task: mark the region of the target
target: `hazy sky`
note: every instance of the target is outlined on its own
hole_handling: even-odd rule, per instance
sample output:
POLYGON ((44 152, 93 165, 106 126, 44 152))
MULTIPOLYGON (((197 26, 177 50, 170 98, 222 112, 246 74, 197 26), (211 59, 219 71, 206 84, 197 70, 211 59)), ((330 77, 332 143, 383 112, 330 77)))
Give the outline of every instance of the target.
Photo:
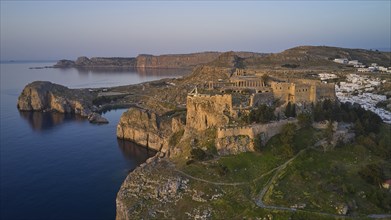
POLYGON ((18 59, 56 59, 63 58, 74 59, 79 56, 135 56, 141 53, 157 54, 174 53, 184 53, 204 51, 230 51, 278 52, 298 45, 326 45, 353 48, 391 48, 391 4, 389 0, 383 1, 254 1, 239 2, 231 1, 155 1, 116 1, 68 1, 5 1, 1 0, 1 60, 18 59))

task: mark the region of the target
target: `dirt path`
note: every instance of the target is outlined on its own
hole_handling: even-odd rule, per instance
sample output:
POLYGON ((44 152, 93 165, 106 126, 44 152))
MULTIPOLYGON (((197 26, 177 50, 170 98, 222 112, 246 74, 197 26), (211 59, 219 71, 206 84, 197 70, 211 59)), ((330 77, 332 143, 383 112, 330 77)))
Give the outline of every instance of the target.
MULTIPOLYGON (((273 172, 276 172, 273 176, 262 190, 258 195, 255 201, 256 205, 261 208, 273 210, 280 210, 294 212, 298 211, 297 209, 289 207, 280 206, 264 205, 263 199, 265 195, 272 185, 274 181, 278 178, 282 171, 287 168, 289 164, 293 162, 296 158, 310 148, 307 148, 300 151, 293 157, 281 165, 272 169, 251 181, 247 182, 231 182, 233 183, 219 182, 211 181, 200 178, 195 177, 182 171, 175 169, 175 171, 191 179, 202 182, 215 185, 232 186, 247 185, 256 181, 273 172)), ((341 215, 322 212, 311 211, 303 210, 299 211, 309 213, 320 215, 336 218, 350 219, 361 218, 363 217, 357 217, 341 215)), ((365 217, 376 219, 390 219, 391 215, 387 214, 370 214, 365 217)))

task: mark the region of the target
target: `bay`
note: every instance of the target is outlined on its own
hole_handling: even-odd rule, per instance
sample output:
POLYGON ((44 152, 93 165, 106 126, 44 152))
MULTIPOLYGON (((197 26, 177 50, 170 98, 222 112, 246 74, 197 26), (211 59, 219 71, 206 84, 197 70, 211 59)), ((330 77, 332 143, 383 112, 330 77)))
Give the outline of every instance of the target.
POLYGON ((28 69, 32 67, 50 66, 55 63, 33 62, 0 63, 1 71, 0 152, 0 219, 115 219, 115 198, 121 184, 129 172, 155 153, 127 141, 117 140, 115 133, 117 123, 124 109, 108 111, 103 115, 111 122, 106 125, 95 125, 80 117, 55 113, 19 112, 16 107, 17 99, 24 86, 29 83, 36 80, 49 81, 67 86, 71 88, 97 88, 133 84, 170 77, 180 77, 188 73, 188 70, 176 70, 172 69, 160 70, 95 70, 59 69, 28 69))

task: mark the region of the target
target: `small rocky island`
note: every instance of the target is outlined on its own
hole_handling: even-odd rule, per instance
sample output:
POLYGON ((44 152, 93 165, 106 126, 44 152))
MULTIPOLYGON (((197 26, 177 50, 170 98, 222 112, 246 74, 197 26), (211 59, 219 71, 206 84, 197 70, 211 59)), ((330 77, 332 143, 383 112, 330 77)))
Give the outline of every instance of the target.
POLYGON ((97 95, 91 92, 87 89, 70 89, 64 86, 45 81, 35 81, 26 86, 19 97, 17 106, 20 111, 55 111, 61 113, 76 114, 87 118, 92 123, 108 123, 107 119, 104 118, 94 111, 97 111, 96 107, 92 105, 92 101, 97 95))
MULTIPOLYGON (((387 63, 391 57, 391 53, 377 53, 370 51, 328 47, 316 47, 304 46, 290 49, 278 54, 259 54, 239 52, 208 53, 205 59, 193 54, 183 56, 184 64, 172 64, 171 60, 162 55, 157 58, 145 57, 143 67, 164 67, 193 66, 195 57, 197 61, 190 75, 176 79, 165 79, 141 84, 100 89, 71 89, 47 82, 34 82, 26 86, 18 100, 18 109, 26 111, 55 111, 75 114, 101 121, 97 114, 104 109, 123 107, 129 108, 121 117, 117 127, 117 138, 129 140, 159 152, 130 173, 122 184, 116 198, 117 212, 116 219, 165 219, 169 218, 188 219, 234 219, 239 218, 262 219, 323 219, 346 218, 391 218, 391 192, 387 182, 391 177, 391 128, 378 115, 354 103, 340 101, 336 95, 339 82, 357 71, 354 67, 334 62, 335 58, 342 56, 367 62, 387 63), (337 76, 320 80, 325 73, 337 76)), ((384 80, 373 89, 378 93, 386 93, 391 87, 391 76, 378 73, 384 80)), ((62 67, 75 66, 77 62, 59 61, 62 67)), ((135 60, 122 60, 128 65, 141 62, 139 57, 135 60)))

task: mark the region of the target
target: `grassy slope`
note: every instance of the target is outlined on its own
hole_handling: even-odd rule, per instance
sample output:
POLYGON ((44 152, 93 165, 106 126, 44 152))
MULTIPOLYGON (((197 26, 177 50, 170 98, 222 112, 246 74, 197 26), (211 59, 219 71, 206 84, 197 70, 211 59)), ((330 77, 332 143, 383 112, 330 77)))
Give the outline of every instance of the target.
MULTIPOLYGON (((284 170, 284 174, 274 183, 264 202, 269 205, 283 206, 288 207, 295 204, 306 203, 304 211, 293 212, 277 210, 262 209, 256 206, 254 202, 260 192, 275 172, 271 172, 263 177, 262 175, 285 162, 288 158, 282 157, 279 137, 275 135, 264 148, 262 152, 249 153, 222 157, 215 160, 200 162, 182 166, 181 170, 195 177, 219 183, 230 183, 241 182, 242 184, 235 186, 216 185, 198 181, 191 181, 192 188, 200 190, 206 193, 219 192, 224 192, 222 197, 209 203, 213 209, 213 216, 217 218, 231 218, 265 216, 269 214, 284 219, 291 217, 297 219, 312 217, 328 219, 333 217, 320 215, 312 212, 323 212, 336 214, 335 205, 344 204, 358 207, 349 210, 351 214, 358 215, 364 215, 374 213, 385 213, 390 212, 379 205, 379 199, 391 196, 377 186, 368 184, 358 174, 358 170, 366 164, 383 160, 364 147, 353 144, 335 149, 329 152, 324 152, 320 150, 309 149, 284 170), (226 167, 224 173, 220 167, 226 167)), ((312 129, 300 129, 294 139, 295 152, 311 146, 318 140, 323 137, 323 132, 312 129)), ((189 198, 189 206, 194 202, 189 198)))

